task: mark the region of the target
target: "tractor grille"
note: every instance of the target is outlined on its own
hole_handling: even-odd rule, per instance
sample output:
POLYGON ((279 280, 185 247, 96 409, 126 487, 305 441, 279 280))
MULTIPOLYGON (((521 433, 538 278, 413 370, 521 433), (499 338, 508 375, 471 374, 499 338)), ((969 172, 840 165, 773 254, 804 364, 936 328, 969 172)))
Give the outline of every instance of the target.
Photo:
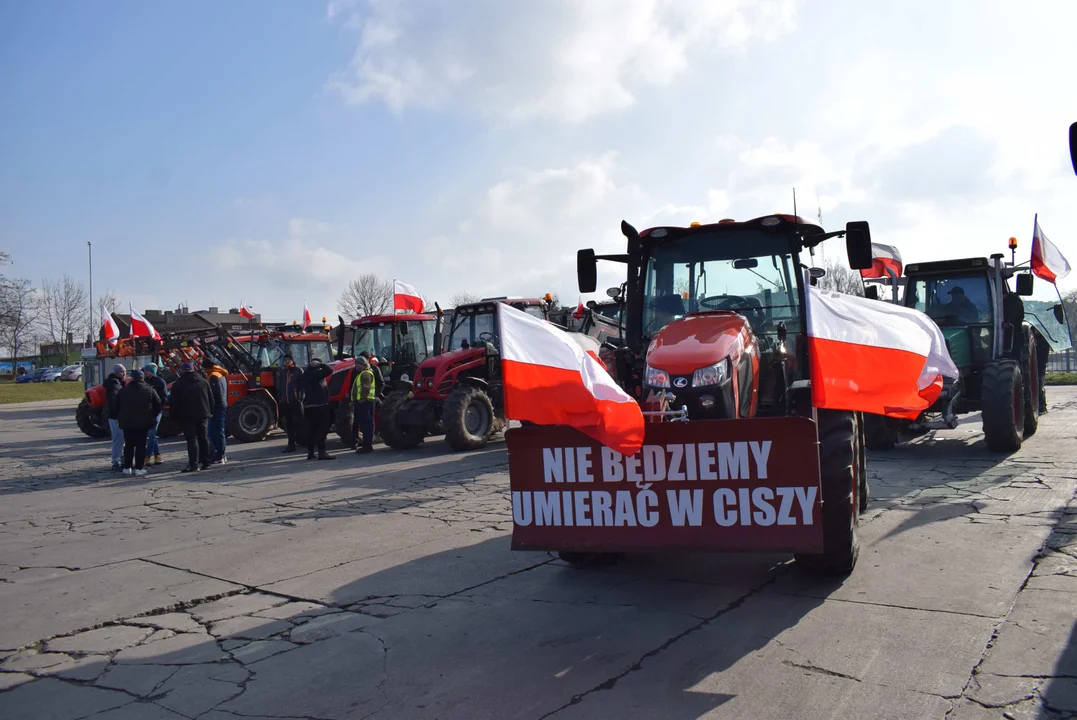
POLYGON ((432 377, 435 373, 434 368, 430 367, 420 368, 420 375, 423 377, 432 377))

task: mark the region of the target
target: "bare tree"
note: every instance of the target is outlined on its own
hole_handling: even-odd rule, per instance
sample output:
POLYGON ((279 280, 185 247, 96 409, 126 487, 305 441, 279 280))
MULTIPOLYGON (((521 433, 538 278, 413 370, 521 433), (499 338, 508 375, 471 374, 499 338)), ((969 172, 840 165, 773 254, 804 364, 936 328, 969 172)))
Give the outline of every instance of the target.
POLYGON ((5 279, 3 286, 0 290, 0 315, 4 316, 0 328, 0 335, 5 346, 10 349, 13 362, 19 357, 20 352, 27 344, 31 344, 39 311, 39 299, 38 294, 29 281, 24 279, 5 279))
POLYGON ((863 281, 859 273, 834 260, 828 260, 824 267, 826 274, 818 280, 818 287, 824 289, 852 295, 860 296, 864 295, 863 281))
POLYGON ((350 282, 338 301, 338 308, 343 315, 354 317, 391 313, 393 306, 393 282, 383 279, 372 273, 362 275, 350 282))
POLYGON ((449 299, 453 307, 470 304, 480 301, 480 296, 474 293, 468 292, 457 292, 449 299))
POLYGON ((86 307, 87 303, 87 294, 85 286, 65 274, 57 281, 43 281, 41 293, 41 314, 49 336, 54 344, 58 346, 59 352, 66 362, 74 344, 74 337, 81 337, 86 330, 88 322, 86 307))

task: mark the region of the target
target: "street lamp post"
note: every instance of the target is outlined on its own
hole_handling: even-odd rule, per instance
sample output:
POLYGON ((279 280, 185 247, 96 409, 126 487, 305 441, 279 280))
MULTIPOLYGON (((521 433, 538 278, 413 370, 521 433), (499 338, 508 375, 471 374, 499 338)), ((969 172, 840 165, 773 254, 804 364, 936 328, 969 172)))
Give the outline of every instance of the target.
POLYGON ((92 279, 92 245, 90 241, 87 241, 89 266, 89 321, 88 336, 92 345, 92 338, 94 323, 93 302, 92 279))

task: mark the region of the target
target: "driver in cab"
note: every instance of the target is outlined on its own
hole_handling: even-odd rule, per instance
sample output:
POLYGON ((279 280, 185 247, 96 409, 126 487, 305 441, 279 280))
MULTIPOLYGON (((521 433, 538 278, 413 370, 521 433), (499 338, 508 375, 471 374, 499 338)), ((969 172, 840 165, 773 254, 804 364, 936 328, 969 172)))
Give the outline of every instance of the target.
POLYGON ((979 312, 976 306, 966 295, 963 288, 958 285, 947 291, 950 296, 950 301, 941 306, 944 315, 951 315, 957 318, 961 323, 974 323, 978 321, 979 317, 979 312))

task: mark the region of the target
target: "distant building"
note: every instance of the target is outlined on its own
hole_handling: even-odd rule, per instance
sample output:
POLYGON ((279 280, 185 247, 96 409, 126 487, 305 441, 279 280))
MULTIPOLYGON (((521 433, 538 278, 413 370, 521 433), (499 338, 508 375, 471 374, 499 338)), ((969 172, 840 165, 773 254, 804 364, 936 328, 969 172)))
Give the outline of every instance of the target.
MULTIPOLYGON (((252 322, 257 326, 261 323, 261 315, 257 313, 253 321, 241 316, 238 308, 231 308, 226 312, 220 312, 220 308, 213 306, 205 310, 189 311, 186 307, 180 306, 175 310, 162 311, 153 309, 143 311, 142 314, 160 333, 182 331, 187 331, 220 326, 229 331, 243 331, 249 328, 252 322)), ((130 314, 113 313, 122 338, 130 334, 130 314)))

